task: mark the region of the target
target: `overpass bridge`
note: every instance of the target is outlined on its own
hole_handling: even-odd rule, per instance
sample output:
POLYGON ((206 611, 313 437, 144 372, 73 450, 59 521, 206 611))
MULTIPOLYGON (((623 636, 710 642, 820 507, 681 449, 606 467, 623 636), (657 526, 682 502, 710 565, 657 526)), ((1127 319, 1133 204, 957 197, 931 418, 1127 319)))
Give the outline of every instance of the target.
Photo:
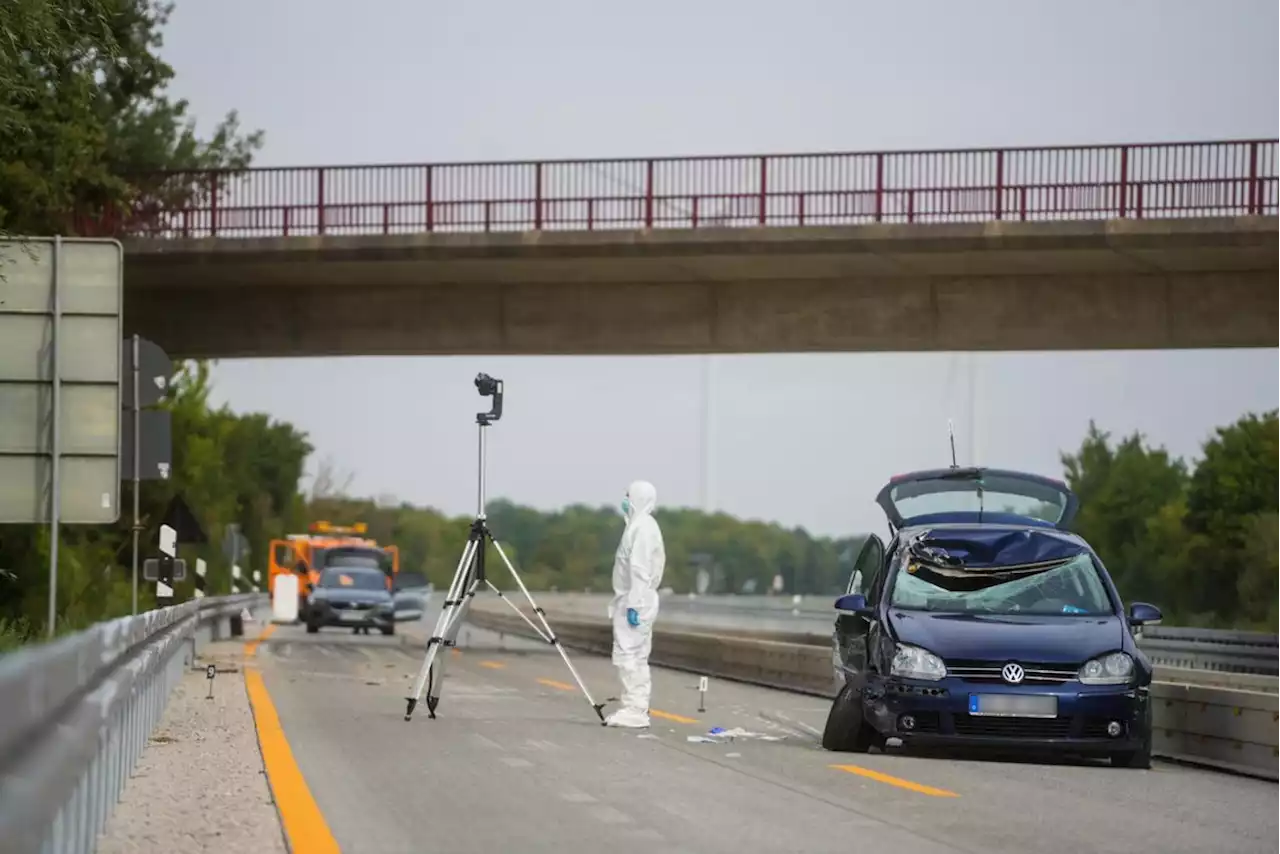
POLYGON ((262 168, 137 176, 142 195, 136 208, 92 227, 126 237, 126 325, 180 357, 461 354, 636 354, 861 351, 1271 347, 1277 345, 1277 140, 1039 148, 497 163, 262 168))

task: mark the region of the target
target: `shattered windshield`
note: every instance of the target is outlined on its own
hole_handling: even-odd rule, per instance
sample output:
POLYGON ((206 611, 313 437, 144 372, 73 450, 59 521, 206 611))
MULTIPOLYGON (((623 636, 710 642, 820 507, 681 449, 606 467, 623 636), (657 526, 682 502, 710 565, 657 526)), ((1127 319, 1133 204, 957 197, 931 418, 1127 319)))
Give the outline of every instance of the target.
POLYGON ((906 554, 899 563, 890 604, 902 609, 952 613, 1054 615, 1111 615, 1112 607, 1107 591, 1089 554, 1083 553, 1064 561, 989 569, 967 569, 960 567, 942 567, 921 563, 906 554))

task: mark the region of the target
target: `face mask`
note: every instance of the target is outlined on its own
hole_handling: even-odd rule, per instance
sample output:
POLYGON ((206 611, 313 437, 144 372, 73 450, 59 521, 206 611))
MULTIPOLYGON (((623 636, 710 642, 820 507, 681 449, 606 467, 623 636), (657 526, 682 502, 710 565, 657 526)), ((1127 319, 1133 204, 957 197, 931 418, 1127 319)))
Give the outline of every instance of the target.
POLYGON ((631 508, 631 506, 628 498, 624 498, 620 505, 621 512, 624 517, 628 516, 631 508))

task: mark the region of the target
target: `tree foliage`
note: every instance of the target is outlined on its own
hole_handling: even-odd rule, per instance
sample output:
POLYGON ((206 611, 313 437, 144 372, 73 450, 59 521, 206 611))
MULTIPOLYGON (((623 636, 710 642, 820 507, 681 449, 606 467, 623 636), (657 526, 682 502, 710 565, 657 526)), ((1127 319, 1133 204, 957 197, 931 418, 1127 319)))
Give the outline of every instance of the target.
POLYGON ((1277 630, 1277 582, 1280 566, 1277 538, 1277 412, 1248 414, 1229 426, 1219 428, 1203 447, 1203 457, 1190 472, 1187 463, 1170 457, 1164 450, 1149 448, 1137 433, 1114 444, 1092 424, 1078 452, 1062 456, 1068 483, 1081 497, 1081 509, 1074 527, 1095 547, 1126 599, 1148 600, 1165 608, 1170 623, 1277 630))
POLYGON ((118 210, 132 210, 128 226, 155 215, 160 203, 189 202, 208 196, 211 182, 203 176, 184 174, 155 178, 155 170, 242 169, 262 143, 262 133, 242 134, 236 113, 230 113, 206 140, 198 135, 186 101, 171 98, 166 92, 175 70, 159 57, 163 29, 173 6, 157 0, 7 0, 0 4, 0 233, 48 235, 89 227, 96 231, 113 227, 118 210))
MULTIPOLYGON (((259 414, 238 415, 208 406, 208 367, 202 363, 188 363, 179 374, 164 405, 171 411, 174 441, 172 475, 168 481, 143 481, 140 499, 142 528, 140 553, 153 557, 163 514, 173 496, 179 494, 199 518, 209 543, 199 546, 180 546, 180 553, 193 567, 196 557, 208 561, 209 594, 231 592, 230 564, 220 547, 228 525, 236 523, 251 545, 241 564, 264 571, 269 540, 299 529, 305 521, 306 506, 297 488, 312 447, 294 427, 259 414)), ((115 526, 64 526, 60 535, 58 591, 58 628, 66 632, 106 618, 128 614, 131 606, 130 515, 126 513, 115 526)), ((49 543, 47 527, 0 526, 0 636, 42 636, 46 620, 49 543)), ((154 608, 154 584, 140 583, 139 610, 154 608)), ((190 598, 194 584, 192 571, 176 588, 178 599, 190 598)))
MULTIPOLYGON (((775 524, 740 520, 724 514, 709 515, 690 509, 660 509, 656 514, 664 536, 667 558, 664 584, 684 593, 695 589, 698 566, 708 566, 712 593, 766 592, 777 574, 783 575, 785 593, 833 593, 843 590, 849 570, 844 554, 849 541, 813 537, 801 529, 789 530, 775 524)), ((529 588, 603 592, 611 589, 612 565, 624 522, 614 508, 574 505, 555 512, 545 512, 497 499, 487 507, 488 522, 529 588)), ((405 504, 383 506, 372 501, 331 496, 311 503, 310 518, 341 522, 364 521, 377 541, 399 546, 403 568, 422 572, 438 586, 448 585, 461 554, 471 520, 405 504)), ((488 552, 487 569, 495 584, 510 587, 512 583, 496 552, 488 552)))

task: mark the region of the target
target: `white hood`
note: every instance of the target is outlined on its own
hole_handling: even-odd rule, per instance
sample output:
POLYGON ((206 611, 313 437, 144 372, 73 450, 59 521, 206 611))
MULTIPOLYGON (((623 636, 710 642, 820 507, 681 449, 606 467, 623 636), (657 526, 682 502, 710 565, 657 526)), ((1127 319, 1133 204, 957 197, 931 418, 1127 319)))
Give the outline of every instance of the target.
POLYGON ((648 481, 639 480, 634 482, 628 487, 627 496, 629 503, 629 508, 626 518, 628 525, 638 518, 645 516, 651 516, 656 508, 656 488, 648 481))
POLYGON ((635 608, 643 621, 651 623, 658 610, 658 589, 662 580, 665 562, 665 549, 659 525, 653 515, 656 508, 656 490, 652 483, 639 480, 632 483, 627 490, 628 508, 626 515, 627 522, 616 553, 612 581, 615 595, 610 603, 609 611, 611 618, 623 608, 635 608))

